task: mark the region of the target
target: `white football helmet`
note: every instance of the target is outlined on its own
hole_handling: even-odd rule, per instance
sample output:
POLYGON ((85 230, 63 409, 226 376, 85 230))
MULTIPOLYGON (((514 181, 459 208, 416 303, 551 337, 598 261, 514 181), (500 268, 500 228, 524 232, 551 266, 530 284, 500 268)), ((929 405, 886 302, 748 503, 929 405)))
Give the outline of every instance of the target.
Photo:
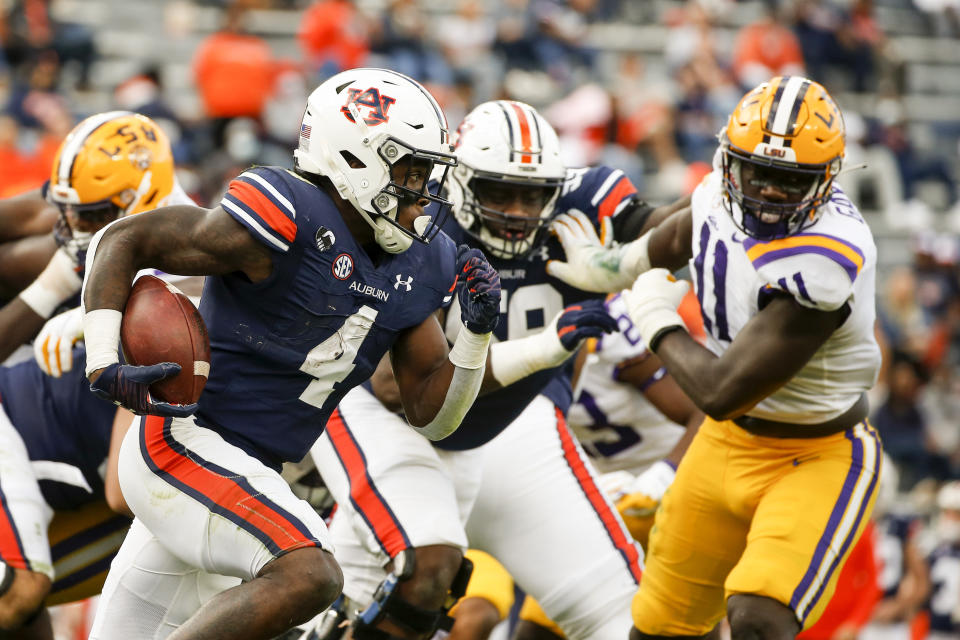
POLYGON ((413 239, 426 243, 440 230, 449 202, 438 196, 450 167, 456 166, 456 158, 452 153, 447 122, 437 102, 425 88, 407 76, 385 69, 359 68, 342 72, 323 82, 308 98, 300 129, 299 146, 294 153, 297 168, 306 173, 324 176, 330 179, 340 196, 351 203, 374 230, 377 243, 388 253, 401 253, 411 246, 413 239), (392 180, 391 167, 406 156, 428 163, 427 178, 432 174, 437 186, 434 194, 427 190, 427 179, 422 179, 422 187, 414 190, 392 180), (433 218, 427 215, 419 216, 414 223, 415 232, 405 228, 396 221, 400 204, 414 199, 426 199, 440 204, 440 212, 433 218))
POLYGON ((456 219, 466 232, 481 242, 493 255, 503 258, 517 258, 529 252, 544 235, 543 231, 554 211, 554 206, 565 178, 566 169, 561 159, 558 137, 549 123, 532 107, 521 102, 501 100, 480 104, 466 116, 455 137, 455 148, 459 163, 448 188, 456 219), (478 187, 482 191, 485 181, 544 188, 545 192, 542 207, 537 217, 516 216, 481 204, 477 197, 478 187))

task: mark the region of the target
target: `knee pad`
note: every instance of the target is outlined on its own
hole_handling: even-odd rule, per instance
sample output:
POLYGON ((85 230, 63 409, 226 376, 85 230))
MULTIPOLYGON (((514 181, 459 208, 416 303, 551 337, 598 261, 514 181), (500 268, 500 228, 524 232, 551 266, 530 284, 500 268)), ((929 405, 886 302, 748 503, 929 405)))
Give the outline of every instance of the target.
POLYGON ((398 588, 399 584, 414 575, 414 549, 406 549, 395 558, 396 571, 390 574, 378 587, 370 605, 357 614, 352 622, 353 637, 357 640, 389 640, 393 636, 374 627, 385 618, 414 632, 428 637, 439 629, 449 631, 453 624, 453 619, 448 615, 449 611, 464 594, 473 569, 473 563, 464 557, 449 589, 444 603, 439 610, 428 610, 412 604, 399 597, 398 588))

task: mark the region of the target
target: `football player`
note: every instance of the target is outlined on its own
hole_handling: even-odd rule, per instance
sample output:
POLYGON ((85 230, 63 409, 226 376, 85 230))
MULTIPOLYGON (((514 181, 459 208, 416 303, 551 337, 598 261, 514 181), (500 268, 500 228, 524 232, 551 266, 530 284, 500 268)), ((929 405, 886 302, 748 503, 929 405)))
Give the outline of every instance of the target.
MULTIPOLYGON (((162 129, 148 117, 125 111, 111 111, 85 118, 68 134, 54 158, 50 179, 42 189, 0 202, 0 217, 23 233, 42 233, 52 205, 58 212, 53 234, 30 236, 23 240, 15 254, 19 256, 21 273, 31 272, 32 282, 0 310, 0 325, 8 328, 0 334, 0 361, 4 360, 18 347, 33 338, 58 308, 75 305, 82 281, 82 267, 86 249, 92 235, 110 221, 165 205, 193 203, 176 181, 171 146, 162 129), (46 267, 29 266, 42 259, 46 267)), ((49 341, 35 345, 42 361, 46 355, 48 373, 69 369, 72 344, 79 335, 80 325, 77 312, 58 349, 49 341)))
MULTIPOLYGON (((504 295, 488 365, 494 379, 452 436, 433 444, 414 433, 380 401, 390 397, 375 377, 373 390, 355 389, 344 398, 312 453, 340 507, 330 528, 345 575, 345 590, 354 638, 428 638, 444 618, 444 600, 468 544, 497 558, 525 591, 533 595, 571 638, 608 638, 625 635, 629 626, 629 601, 640 575, 642 553, 597 485, 597 478, 565 420, 573 389, 563 366, 586 337, 597 337, 617 326, 597 300, 546 275, 547 259, 561 255, 559 244, 547 237, 546 226, 557 211, 580 210, 594 223, 603 218, 619 233, 635 234, 650 213, 622 172, 604 167, 567 169, 560 160, 559 142, 551 126, 529 105, 510 101, 491 101, 476 107, 459 127, 456 150, 460 162, 446 190, 454 204, 454 217, 444 228, 450 235, 486 252, 501 275, 504 295)), ((448 341, 456 340, 463 308, 454 302, 444 315, 448 341)))
POLYGON ((644 578, 633 604, 633 639, 707 635, 726 614, 734 637, 791 638, 817 620, 833 591, 841 565, 868 520, 876 492, 881 448, 878 436, 867 420, 866 392, 876 381, 881 356, 874 337, 876 249, 868 225, 835 181, 844 159, 844 126, 841 112, 822 86, 801 76, 775 78, 744 95, 722 132, 713 170, 694 191, 691 204, 633 242, 605 248, 589 227, 568 216, 556 222, 568 260, 550 265, 550 272, 572 284, 597 291, 633 287, 624 297, 638 332, 693 402, 707 414, 658 512, 651 538, 644 578), (708 340, 704 347, 690 337, 675 309, 688 287, 669 274, 689 262, 708 340))
POLYGON ((929 567, 929 579, 932 584, 932 590, 927 606, 930 617, 929 640, 945 640, 957 637, 960 632, 960 481, 952 481, 942 486, 937 495, 938 514, 934 524, 937 545, 927 559, 929 567))
MULTIPOLYGON (((78 600, 99 593, 109 566, 130 523, 117 483, 114 460, 121 439, 133 416, 126 411, 99 401, 88 389, 89 385, 80 367, 58 379, 45 375, 33 359, 0 369, 0 506, 0 636, 28 640, 53 638, 45 606, 78 600)), ((79 346, 73 355, 82 364, 84 352, 79 346)))
POLYGON ((455 431, 481 385, 490 333, 498 320, 499 279, 480 251, 458 248, 439 228, 441 221, 422 213, 428 202, 446 203, 427 188, 434 171, 441 185, 454 164, 445 119, 433 96, 408 77, 383 69, 352 69, 326 80, 308 98, 301 125, 295 172, 275 167, 254 167, 233 180, 220 204, 212 209, 169 207, 114 222, 94 237, 87 254, 84 333, 88 354, 86 369, 94 392, 145 416, 133 424, 120 451, 119 474, 124 496, 137 517, 110 571, 90 637, 101 639, 151 638, 173 629, 167 638, 267 639, 313 617, 337 598, 343 582, 324 523, 310 505, 296 497, 278 472, 282 462, 302 460, 345 392, 368 378, 385 352, 390 352, 407 418, 425 436, 439 439, 455 431), (172 405, 150 397, 147 386, 180 370, 172 362, 140 367, 119 364, 117 346, 122 310, 135 272, 149 265, 167 272, 208 275, 200 306, 211 341, 210 374, 198 405, 172 405), (184 603, 180 594, 193 590, 198 571, 237 577, 245 581, 197 609, 184 603), (461 303, 463 331, 450 351, 433 311, 455 295, 461 303))

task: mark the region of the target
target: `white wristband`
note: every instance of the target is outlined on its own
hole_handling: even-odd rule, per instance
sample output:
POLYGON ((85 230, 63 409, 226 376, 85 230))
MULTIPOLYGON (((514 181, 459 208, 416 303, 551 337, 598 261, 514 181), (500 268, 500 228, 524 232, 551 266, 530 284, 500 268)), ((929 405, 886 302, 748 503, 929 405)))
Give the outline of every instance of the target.
POLYGON ((86 361, 86 375, 110 365, 119 362, 118 351, 122 313, 112 309, 95 309, 86 313, 84 317, 84 337, 87 352, 86 361))
POLYGON ((500 384, 505 387, 540 370, 558 366, 571 356, 572 352, 564 348, 556 332, 556 318, 542 331, 528 337, 496 343, 490 347, 491 374, 500 384))
POLYGON ((485 366, 487 358, 488 349, 492 333, 478 334, 474 333, 462 325, 460 331, 451 350, 448 355, 449 359, 455 366, 466 369, 479 369, 485 366))
POLYGON ((82 281, 76 271, 74 262, 66 252, 58 249, 47 265, 35 281, 22 291, 19 295, 23 302, 42 318, 49 318, 58 306, 80 291, 82 281))

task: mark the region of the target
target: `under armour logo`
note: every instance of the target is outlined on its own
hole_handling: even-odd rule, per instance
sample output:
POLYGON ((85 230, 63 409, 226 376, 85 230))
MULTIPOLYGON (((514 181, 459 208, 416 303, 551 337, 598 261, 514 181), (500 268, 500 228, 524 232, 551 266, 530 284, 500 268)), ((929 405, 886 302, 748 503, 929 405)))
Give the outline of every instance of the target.
POLYGON ((396 274, 396 281, 394 284, 394 288, 399 291, 400 285, 404 286, 406 291, 411 291, 413 278, 412 275, 405 280, 402 279, 401 274, 396 274))

